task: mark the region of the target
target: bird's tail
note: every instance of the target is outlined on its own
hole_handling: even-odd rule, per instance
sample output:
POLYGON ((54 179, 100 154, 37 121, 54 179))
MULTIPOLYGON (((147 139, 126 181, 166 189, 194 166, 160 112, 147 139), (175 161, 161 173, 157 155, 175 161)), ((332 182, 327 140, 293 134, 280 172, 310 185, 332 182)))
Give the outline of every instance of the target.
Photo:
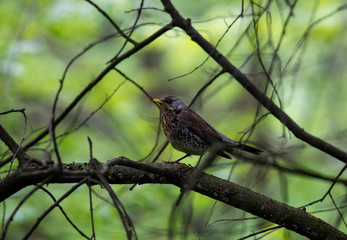
POLYGON ((223 143, 223 144, 226 149, 227 150, 223 150, 234 155, 235 149, 239 149, 256 155, 259 155, 262 151, 256 148, 240 143, 236 141, 232 140, 221 133, 217 130, 216 130, 219 135, 221 136, 223 143))
POLYGON ((226 151, 230 153, 232 153, 236 150, 234 149, 239 149, 243 151, 244 151, 257 155, 259 155, 262 151, 258 149, 241 143, 235 142, 229 142, 231 143, 227 143, 228 149, 226 151))

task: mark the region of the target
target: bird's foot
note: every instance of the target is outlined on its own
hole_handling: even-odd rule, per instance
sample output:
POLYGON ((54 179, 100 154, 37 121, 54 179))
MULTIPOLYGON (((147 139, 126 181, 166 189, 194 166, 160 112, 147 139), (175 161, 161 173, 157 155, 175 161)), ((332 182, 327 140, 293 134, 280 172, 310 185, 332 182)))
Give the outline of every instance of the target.
POLYGON ((179 162, 183 159, 177 159, 179 160, 171 161, 163 161, 163 163, 174 164, 180 163, 179 162))
POLYGON ((175 164, 179 163, 180 161, 189 156, 191 155, 187 154, 186 155, 174 161, 164 161, 164 163, 175 164))

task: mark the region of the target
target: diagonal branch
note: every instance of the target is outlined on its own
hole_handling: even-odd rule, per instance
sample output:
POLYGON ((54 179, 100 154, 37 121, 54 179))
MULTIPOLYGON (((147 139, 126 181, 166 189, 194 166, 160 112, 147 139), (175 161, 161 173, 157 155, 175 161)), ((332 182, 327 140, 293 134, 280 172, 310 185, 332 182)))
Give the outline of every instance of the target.
POLYGON ((22 166, 26 163, 29 158, 25 153, 18 145, 14 140, 0 124, 0 138, 17 158, 18 158, 19 165, 22 166))
MULTIPOLYGON (((172 24, 169 24, 164 26, 156 32, 144 40, 122 55, 112 61, 95 79, 86 86, 84 90, 79 93, 75 98, 65 109, 54 121, 55 126, 59 124, 74 108, 84 96, 100 82, 104 77, 107 74, 118 64, 142 49, 143 48, 151 43, 166 32, 172 28, 172 24)), ((28 143, 23 147, 24 151, 36 144, 39 141, 48 134, 49 128, 44 129, 38 136, 28 143)))
MULTIPOLYGON (((38 226, 47 215, 53 210, 65 199, 86 182, 86 178, 84 179, 83 179, 72 187, 71 188, 71 189, 64 194, 47 209, 39 216, 34 224, 26 234, 23 238, 24 239, 29 239, 29 238, 33 232, 37 229, 38 226)), ((61 164, 59 164, 58 167, 61 168, 61 164)), ((38 188, 41 188, 43 186, 38 186, 38 188)))
POLYGON ((19 165, 17 166, 21 167, 26 163, 29 157, 26 155, 22 149, 22 146, 27 126, 27 117, 25 113, 25 109, 13 109, 8 111, 2 112, 0 112, 0 115, 8 114, 9 113, 18 112, 22 113, 22 114, 24 118, 24 127, 19 145, 15 142, 12 138, 0 124, 0 138, 7 146, 11 151, 13 154, 10 167, 9 168, 8 173, 10 173, 12 168, 13 160, 17 157, 19 165))
POLYGON ((161 0, 166 10, 171 16, 173 25, 178 27, 185 31, 191 38, 195 42, 208 54, 227 72, 231 74, 243 87, 277 118, 282 123, 298 138, 316 148, 336 158, 345 163, 347 163, 347 153, 331 144, 307 132, 301 127, 286 113, 280 108, 258 88, 252 83, 248 77, 237 68, 197 31, 191 24, 190 19, 184 19, 173 5, 170 0, 161 0))
POLYGON ((123 31, 112 19, 109 15, 96 4, 90 0, 85 0, 97 9, 110 23, 119 33, 122 37, 126 39, 126 40, 134 45, 138 44, 137 43, 136 41, 130 38, 130 36, 127 36, 123 31))

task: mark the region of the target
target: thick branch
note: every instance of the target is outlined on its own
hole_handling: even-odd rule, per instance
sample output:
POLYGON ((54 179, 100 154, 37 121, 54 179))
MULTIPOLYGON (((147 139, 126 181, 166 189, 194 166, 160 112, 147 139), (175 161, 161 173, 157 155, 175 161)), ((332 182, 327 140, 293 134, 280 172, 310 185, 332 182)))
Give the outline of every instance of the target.
MULTIPOLYGON (((96 162, 93 163, 93 167, 89 168, 87 164, 74 164, 64 165, 63 172, 55 165, 46 169, 34 169, 20 170, 10 175, 1 181, 0 186, 0 201, 2 201, 21 189, 27 186, 38 183, 44 180, 49 176, 54 176, 46 183, 76 183, 88 176, 97 180, 97 174, 101 174, 110 184, 132 184, 136 183, 140 184, 149 183, 171 184, 182 188, 189 181, 194 169, 182 164, 138 163, 122 157, 117 159, 111 160, 104 164, 96 162)), ((238 208, 294 231, 311 239, 347 239, 346 235, 330 225, 302 210, 292 207, 255 192, 249 189, 202 172, 200 179, 192 186, 192 190, 227 204, 238 208)))
POLYGON ((237 68, 198 32, 193 28, 189 19, 184 19, 175 8, 172 4, 170 0, 162 0, 165 9, 171 16, 173 25, 180 27, 188 35, 227 72, 228 72, 251 94, 266 108, 282 123, 298 138, 318 149, 340 160, 345 163, 347 163, 347 153, 342 150, 307 132, 301 127, 288 115, 280 108, 260 90, 237 68))

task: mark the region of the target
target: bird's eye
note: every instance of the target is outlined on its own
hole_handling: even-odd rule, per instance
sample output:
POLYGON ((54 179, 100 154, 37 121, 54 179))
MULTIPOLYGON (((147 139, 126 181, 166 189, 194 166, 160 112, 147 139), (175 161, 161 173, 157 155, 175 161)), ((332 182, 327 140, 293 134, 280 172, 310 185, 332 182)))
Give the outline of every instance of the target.
POLYGON ((172 100, 166 100, 166 101, 167 104, 171 104, 172 102, 172 100))

